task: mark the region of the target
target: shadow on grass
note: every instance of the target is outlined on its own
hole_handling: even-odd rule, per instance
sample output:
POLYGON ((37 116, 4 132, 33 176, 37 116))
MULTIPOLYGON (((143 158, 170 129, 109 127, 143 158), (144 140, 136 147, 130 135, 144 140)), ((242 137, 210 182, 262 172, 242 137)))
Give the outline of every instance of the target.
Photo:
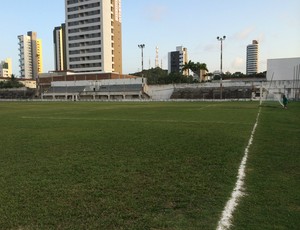
POLYGON ((266 108, 271 108, 282 109, 282 107, 281 106, 269 105, 259 105, 259 107, 266 108))

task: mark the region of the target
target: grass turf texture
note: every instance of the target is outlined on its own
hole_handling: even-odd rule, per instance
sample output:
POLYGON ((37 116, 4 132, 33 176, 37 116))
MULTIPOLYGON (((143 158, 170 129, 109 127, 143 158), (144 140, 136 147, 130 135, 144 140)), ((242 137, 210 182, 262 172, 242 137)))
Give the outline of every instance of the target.
MULTIPOLYGON (((180 102, 164 103, 13 103, 0 103, 0 138, 1 142, 0 165, 0 229, 215 229, 224 206, 230 195, 236 181, 237 171, 250 135, 258 110, 258 103, 245 102, 223 103, 184 103, 180 102)), ((285 179, 286 184, 277 196, 285 196, 289 185, 299 188, 294 180, 298 172, 295 166, 299 159, 295 152, 299 151, 299 143, 294 143, 294 160, 283 157, 287 154, 286 146, 274 145, 272 139, 277 131, 280 135, 276 137, 288 145, 290 138, 283 138, 280 126, 273 126, 279 113, 286 116, 279 121, 289 124, 283 127, 286 132, 299 136, 299 119, 296 115, 299 111, 299 104, 294 103, 296 111, 290 106, 289 110, 271 107, 262 109, 262 117, 257 130, 261 146, 281 149, 271 162, 293 168, 295 173, 290 180, 288 169, 282 179, 275 170, 269 183, 279 186, 276 182, 285 179), (291 116, 293 125, 288 123, 291 116), (269 140, 269 145, 262 140, 269 140), (266 127, 259 127, 265 123, 266 127)), ((255 175, 268 177, 268 169, 262 156, 257 153, 261 151, 255 136, 254 148, 257 154, 250 153, 251 166, 246 184, 248 196, 237 214, 235 228, 248 226, 249 207, 253 208, 254 204, 269 198, 269 194, 262 194, 255 175), (247 200, 253 196, 256 201, 247 200)), ((261 226, 267 225, 269 220, 263 217, 264 212, 257 208, 257 215, 261 220, 261 226)), ((297 195, 291 191, 291 196, 281 201, 288 200, 297 195)), ((299 207, 295 203, 294 209, 295 218, 299 207)), ((277 214, 278 207, 274 207, 273 212, 277 214)), ((290 223, 283 221, 282 226, 290 223)), ((295 223, 296 219, 290 218, 295 223)))
POLYGON ((248 161, 246 181, 246 196, 242 199, 235 215, 235 220, 233 229, 300 229, 300 182, 299 184, 300 175, 300 104, 291 102, 287 110, 282 109, 278 109, 278 103, 266 103, 268 106, 262 106, 262 111, 253 146, 248 161))

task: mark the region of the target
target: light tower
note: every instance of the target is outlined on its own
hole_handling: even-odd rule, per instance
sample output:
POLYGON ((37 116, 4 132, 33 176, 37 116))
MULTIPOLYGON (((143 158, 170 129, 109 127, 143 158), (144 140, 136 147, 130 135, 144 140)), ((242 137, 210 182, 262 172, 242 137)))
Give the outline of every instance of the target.
POLYGON ((220 37, 218 35, 217 40, 221 42, 221 47, 220 62, 220 99, 222 99, 222 76, 223 72, 222 67, 223 69, 222 64, 222 60, 223 44, 223 40, 227 39, 226 38, 226 36, 220 37))
POLYGON ((142 73, 144 68, 143 57, 143 49, 145 48, 145 44, 141 44, 137 46, 141 49, 141 59, 142 71, 142 73))

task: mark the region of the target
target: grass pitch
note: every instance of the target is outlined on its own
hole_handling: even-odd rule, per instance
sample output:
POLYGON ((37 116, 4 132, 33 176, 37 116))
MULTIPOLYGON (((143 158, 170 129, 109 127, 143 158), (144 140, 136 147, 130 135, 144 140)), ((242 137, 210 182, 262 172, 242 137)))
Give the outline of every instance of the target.
MULTIPOLYGON (((53 103, 29 102, 17 103, 1 102, 0 107, 0 139, 1 143, 0 162, 0 229, 215 229, 225 204, 230 196, 236 180, 237 171, 252 130, 258 111, 258 102, 228 102, 223 103, 183 102, 100 103, 62 102, 53 103)), ((296 182, 299 163, 299 119, 300 105, 294 102, 287 111, 277 107, 262 107, 262 116, 250 154, 248 174, 246 178, 247 195, 238 208, 233 227, 239 229, 254 225, 253 229, 266 229, 269 219, 265 217, 267 209, 270 216, 289 211, 290 216, 282 220, 275 220, 273 226, 281 228, 298 225, 296 217, 299 217, 299 186, 296 182), (274 199, 281 199, 281 210, 277 205, 279 201, 273 201, 271 208, 265 202, 270 196, 260 191, 267 178, 269 182, 264 187, 265 191, 275 189, 272 195, 274 199), (287 158, 288 150, 278 141, 284 142, 292 152, 287 158), (248 210, 254 211, 250 220, 248 210), (291 206, 285 202, 294 202, 291 206), (284 167, 278 169, 276 164, 284 167)))

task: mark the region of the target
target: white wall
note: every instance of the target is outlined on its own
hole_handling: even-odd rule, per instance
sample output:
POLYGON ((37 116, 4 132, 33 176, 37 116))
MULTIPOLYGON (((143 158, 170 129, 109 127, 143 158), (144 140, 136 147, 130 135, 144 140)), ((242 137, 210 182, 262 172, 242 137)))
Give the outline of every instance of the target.
POLYGON ((296 58, 292 58, 274 59, 268 59, 267 62, 267 80, 270 81, 272 80, 272 75, 273 77, 273 81, 278 80, 293 80, 294 78, 294 69, 297 65, 299 69, 300 67, 300 57, 296 58))
MULTIPOLYGON (((293 81, 272 81, 272 83, 269 81, 263 81, 256 80, 258 81, 223 81, 223 87, 256 87, 258 90, 261 86, 265 89, 269 90, 270 92, 269 94, 277 93, 279 92, 285 94, 289 98, 295 98, 295 93, 293 89, 293 81)), ((220 82, 209 82, 207 83, 191 84, 157 85, 149 85, 145 88, 145 92, 154 100, 169 100, 175 88, 191 88, 220 87, 220 82)))
POLYGON ((166 100, 170 99, 171 96, 174 90, 174 85, 149 85, 147 86, 149 87, 145 88, 145 92, 149 95, 151 99, 156 100, 166 100))

